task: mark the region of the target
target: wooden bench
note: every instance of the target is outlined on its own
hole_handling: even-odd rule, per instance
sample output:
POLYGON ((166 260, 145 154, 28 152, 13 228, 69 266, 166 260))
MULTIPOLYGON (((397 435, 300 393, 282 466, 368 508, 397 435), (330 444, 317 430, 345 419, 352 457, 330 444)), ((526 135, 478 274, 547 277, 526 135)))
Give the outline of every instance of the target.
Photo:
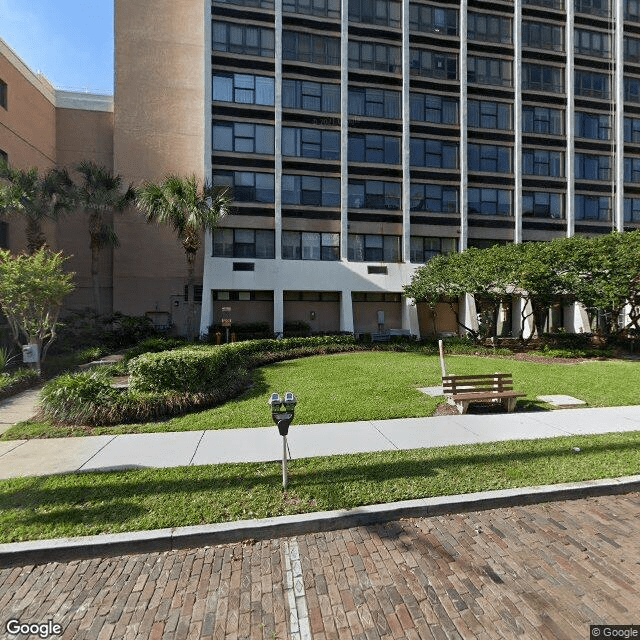
POLYGON ((514 392, 513 387, 512 374, 503 373, 461 376, 453 375, 443 376, 443 393, 448 396, 449 404, 455 405, 461 414, 466 414, 470 402, 500 402, 507 412, 513 412, 516 406, 517 398, 526 396, 526 393, 514 392))

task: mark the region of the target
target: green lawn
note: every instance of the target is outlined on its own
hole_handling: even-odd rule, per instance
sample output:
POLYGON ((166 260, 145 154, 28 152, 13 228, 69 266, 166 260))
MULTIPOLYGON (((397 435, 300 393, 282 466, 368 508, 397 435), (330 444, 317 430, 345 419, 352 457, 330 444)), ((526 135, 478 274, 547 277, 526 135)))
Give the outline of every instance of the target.
POLYGON ((285 494, 281 485, 281 468, 278 463, 223 465, 32 477, 0 481, 0 542, 6 542, 184 526, 355 507, 363 505, 487 490, 622 476, 640 472, 640 432, 591 436, 576 436, 535 441, 523 441, 294 460, 290 464, 289 487, 285 494))
MULTIPOLYGON (((355 353, 313 357, 283 362, 254 371, 254 387, 241 397, 216 408, 155 423, 90 429, 53 427, 45 423, 25 423, 12 428, 2 436, 3 440, 30 437, 51 437, 71 435, 212 429, 273 426, 266 401, 272 392, 282 393, 291 389, 299 398, 294 424, 304 424, 426 416, 432 415, 440 399, 431 398, 418 391, 419 387, 439 385, 441 375, 438 357, 410 353, 383 352, 355 353)), ((620 361, 587 361, 577 364, 548 363, 540 364, 509 359, 471 356, 447 356, 447 372, 457 374, 507 372, 513 373, 515 389, 527 393, 527 398, 520 400, 520 408, 550 408, 535 399, 538 395, 567 394, 586 401, 589 406, 616 406, 640 403, 640 362, 620 361)))

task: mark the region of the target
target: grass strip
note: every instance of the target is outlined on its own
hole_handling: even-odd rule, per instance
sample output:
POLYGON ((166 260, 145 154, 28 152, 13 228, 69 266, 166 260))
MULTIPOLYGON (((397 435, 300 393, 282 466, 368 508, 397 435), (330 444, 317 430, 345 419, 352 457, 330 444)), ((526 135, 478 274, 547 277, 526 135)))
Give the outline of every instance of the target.
POLYGON ((290 462, 288 492, 282 492, 280 463, 234 464, 29 477, 0 481, 0 542, 7 542, 175 527, 336 509, 434 496, 461 494, 479 491, 632 475, 640 472, 640 431, 621 434, 562 437, 531 441, 514 441, 489 444, 302 459, 290 462))

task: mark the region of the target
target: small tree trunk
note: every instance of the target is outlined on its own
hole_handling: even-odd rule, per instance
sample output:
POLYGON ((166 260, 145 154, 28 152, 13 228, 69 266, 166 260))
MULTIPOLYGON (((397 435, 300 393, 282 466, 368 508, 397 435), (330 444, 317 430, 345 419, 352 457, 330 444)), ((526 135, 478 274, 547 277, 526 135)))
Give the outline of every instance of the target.
POLYGON ((25 233, 27 241, 27 251, 29 255, 33 255, 36 251, 46 244, 46 237, 42 230, 41 225, 39 221, 29 217, 27 220, 25 228, 25 233))
POLYGON ((195 286, 195 253, 188 252, 187 256, 188 264, 188 278, 187 289, 188 293, 187 334, 188 341, 193 341, 195 338, 195 286))
POLYGON ((102 309, 100 295, 99 268, 99 262, 100 250, 96 245, 92 243, 91 250, 91 272, 93 293, 94 307, 98 316, 102 316, 102 309))

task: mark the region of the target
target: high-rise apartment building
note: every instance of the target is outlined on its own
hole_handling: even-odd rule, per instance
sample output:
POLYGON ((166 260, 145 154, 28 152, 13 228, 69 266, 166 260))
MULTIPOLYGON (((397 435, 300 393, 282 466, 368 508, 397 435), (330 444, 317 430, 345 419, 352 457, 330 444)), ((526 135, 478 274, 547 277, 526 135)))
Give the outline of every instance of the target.
POLYGON ((315 330, 374 331, 398 328, 418 333, 418 316, 400 292, 416 268, 435 254, 494 243, 546 240, 576 233, 595 234, 637 225, 640 215, 640 67, 640 11, 636 0, 540 0, 520 1, 332 0, 214 0, 211 11, 211 85, 207 82, 206 101, 211 100, 211 124, 206 123, 214 183, 233 187, 235 210, 207 246, 204 269, 203 326, 217 322, 226 306, 241 320, 271 319, 277 332, 289 321, 304 320, 315 330))
MULTIPOLYGON (((576 234, 597 234, 637 227, 640 217, 640 5, 637 0, 451 0, 115 0, 115 90, 112 119, 112 168, 128 182, 160 179, 168 173, 193 174, 233 188, 233 212, 207 240, 199 268, 202 274, 202 331, 229 315, 234 323, 265 321, 278 333, 290 322, 303 321, 314 331, 428 331, 428 318, 402 296, 402 288, 421 264, 440 253, 499 242, 541 241, 576 234)), ((134 314, 166 311, 175 322, 185 297, 186 262, 172 231, 147 225, 139 214, 131 212, 114 220, 120 244, 110 261, 113 310, 134 314)), ((0 123, 18 109, 2 107, 13 91, 0 72, 0 123)))

